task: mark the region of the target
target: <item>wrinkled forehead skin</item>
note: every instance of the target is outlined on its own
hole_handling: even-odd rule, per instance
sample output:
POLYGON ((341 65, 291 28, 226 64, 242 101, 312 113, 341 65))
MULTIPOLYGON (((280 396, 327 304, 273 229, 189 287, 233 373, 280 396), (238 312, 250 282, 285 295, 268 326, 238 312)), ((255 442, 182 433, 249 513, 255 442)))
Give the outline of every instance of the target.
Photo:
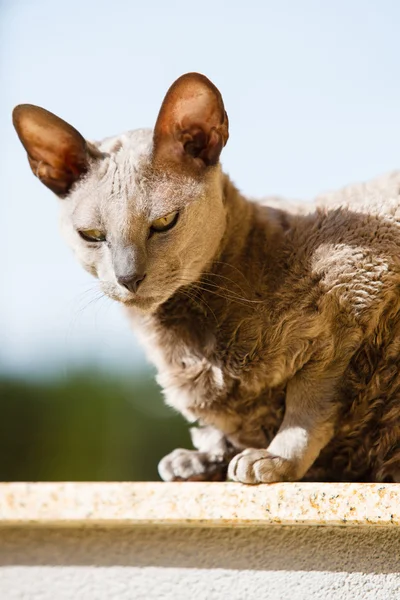
POLYGON ((92 161, 88 173, 66 200, 61 200, 62 210, 72 219, 75 229, 107 228, 110 243, 117 235, 119 240, 132 240, 150 223, 158 218, 180 209, 194 200, 200 200, 205 186, 200 180, 181 173, 159 169, 153 164, 152 153, 152 131, 148 129, 141 129, 103 140, 95 145, 103 154, 103 158, 92 161))

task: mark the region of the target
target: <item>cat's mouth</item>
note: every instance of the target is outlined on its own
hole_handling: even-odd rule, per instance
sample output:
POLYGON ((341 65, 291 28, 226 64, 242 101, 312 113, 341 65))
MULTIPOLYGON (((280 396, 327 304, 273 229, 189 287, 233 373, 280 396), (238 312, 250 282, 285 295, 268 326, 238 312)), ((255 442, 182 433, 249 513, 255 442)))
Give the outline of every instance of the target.
POLYGON ((127 307, 132 307, 144 312, 153 312, 164 302, 169 298, 158 295, 149 295, 141 293, 133 294, 126 294, 122 293, 113 286, 103 283, 102 288, 104 292, 109 298, 122 304, 127 307))

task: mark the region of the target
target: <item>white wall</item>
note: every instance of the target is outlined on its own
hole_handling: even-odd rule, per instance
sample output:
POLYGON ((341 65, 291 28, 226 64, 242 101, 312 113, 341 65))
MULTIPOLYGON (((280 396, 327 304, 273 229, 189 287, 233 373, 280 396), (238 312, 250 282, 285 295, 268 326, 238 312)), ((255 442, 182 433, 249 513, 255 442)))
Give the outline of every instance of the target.
POLYGON ((301 600, 396 600, 400 598, 400 531, 398 527, 330 527, 300 526, 292 527, 268 526, 261 528, 217 528, 145 527, 96 529, 62 528, 48 529, 24 526, 17 528, 6 527, 0 530, 0 600, 160 600, 301 600))

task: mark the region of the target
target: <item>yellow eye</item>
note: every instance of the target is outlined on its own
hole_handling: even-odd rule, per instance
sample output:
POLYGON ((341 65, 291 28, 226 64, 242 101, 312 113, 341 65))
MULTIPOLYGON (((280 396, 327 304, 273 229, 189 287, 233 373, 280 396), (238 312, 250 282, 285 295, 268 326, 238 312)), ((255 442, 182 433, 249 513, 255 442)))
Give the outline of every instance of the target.
POLYGON ((179 211, 175 211, 165 216, 155 220, 151 225, 151 232, 164 232, 174 227, 177 222, 179 215, 179 211))
POLYGON ((91 242, 102 242, 106 241, 106 237, 104 233, 97 229, 92 229, 90 230, 79 230, 78 232, 81 237, 86 241, 91 242))

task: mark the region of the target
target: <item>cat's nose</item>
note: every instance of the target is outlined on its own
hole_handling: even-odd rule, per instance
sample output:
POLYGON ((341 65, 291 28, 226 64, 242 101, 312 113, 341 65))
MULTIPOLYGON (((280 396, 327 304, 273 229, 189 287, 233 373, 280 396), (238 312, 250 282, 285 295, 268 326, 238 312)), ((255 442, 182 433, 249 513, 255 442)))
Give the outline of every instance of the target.
POLYGON ((133 293, 136 293, 140 285, 144 281, 146 274, 135 273, 128 276, 121 276, 117 278, 118 283, 133 293))

